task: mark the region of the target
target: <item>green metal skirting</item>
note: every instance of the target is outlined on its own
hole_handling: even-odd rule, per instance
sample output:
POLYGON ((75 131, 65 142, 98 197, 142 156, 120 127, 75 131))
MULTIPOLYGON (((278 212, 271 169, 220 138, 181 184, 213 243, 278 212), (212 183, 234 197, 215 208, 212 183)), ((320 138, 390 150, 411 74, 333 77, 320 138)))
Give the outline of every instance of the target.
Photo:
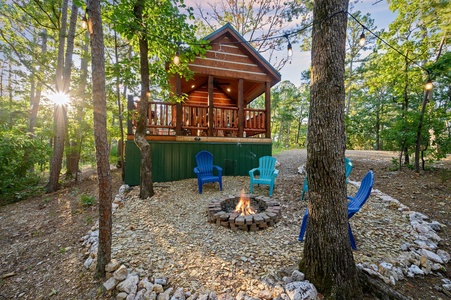
MULTIPOLYGON (((272 143, 249 143, 201 142, 159 141, 151 141, 152 161, 153 182, 163 182, 172 181, 195 177, 193 170, 196 165, 195 156, 199 151, 204 150, 210 151, 214 156, 214 164, 221 166, 223 169, 223 175, 228 176, 244 176, 248 175, 249 170, 258 166, 258 161, 261 156, 272 155, 272 143)), ((125 183, 132 186, 140 184, 140 161, 141 157, 140 152, 134 141, 126 141, 126 147, 125 158, 126 162, 125 177, 125 183)))

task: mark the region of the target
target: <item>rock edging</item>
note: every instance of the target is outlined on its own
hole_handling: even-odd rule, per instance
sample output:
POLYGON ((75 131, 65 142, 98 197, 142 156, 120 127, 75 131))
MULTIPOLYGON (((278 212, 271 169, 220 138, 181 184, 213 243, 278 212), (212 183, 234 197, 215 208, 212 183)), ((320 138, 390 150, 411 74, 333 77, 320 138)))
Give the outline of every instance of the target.
MULTIPOLYGON (((402 213, 404 218, 409 219, 412 229, 410 233, 415 238, 414 243, 406 243, 401 245, 401 249, 404 253, 391 262, 382 261, 378 264, 359 263, 357 266, 370 275, 376 276, 383 280, 387 284, 395 285, 398 281, 403 280, 405 276, 410 277, 426 275, 430 274, 434 271, 445 270, 444 264, 450 262, 450 254, 438 248, 438 243, 442 240, 437 233, 444 225, 436 221, 428 222, 429 217, 423 214, 412 211, 406 206, 390 196, 383 193, 377 189, 373 189, 372 194, 381 200, 387 206, 397 207, 398 211, 402 213)), ((444 284, 441 287, 443 291, 451 291, 450 279, 443 279, 444 284)), ((357 187, 360 187, 360 182, 349 181, 349 183, 357 187)))

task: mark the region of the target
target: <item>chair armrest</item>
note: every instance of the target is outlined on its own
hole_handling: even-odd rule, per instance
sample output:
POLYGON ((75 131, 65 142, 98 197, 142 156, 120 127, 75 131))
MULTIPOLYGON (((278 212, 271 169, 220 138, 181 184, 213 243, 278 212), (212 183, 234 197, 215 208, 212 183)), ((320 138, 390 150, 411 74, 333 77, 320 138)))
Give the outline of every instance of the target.
POLYGON ((254 176, 254 172, 260 170, 258 168, 254 168, 250 170, 249 173, 250 176, 254 176))
POLYGON ((276 176, 277 178, 279 171, 278 169, 275 169, 273 174, 275 178, 276 176))
POLYGON ((351 213, 355 214, 356 213, 361 209, 359 208, 349 208, 348 206, 348 214, 351 213))
POLYGON ((222 171, 224 170, 220 167, 216 165, 213 165, 213 168, 217 169, 218 173, 218 176, 222 176, 222 171))
POLYGON ((200 169, 199 171, 198 167, 195 167, 194 169, 194 173, 197 174, 201 173, 200 172, 200 169))

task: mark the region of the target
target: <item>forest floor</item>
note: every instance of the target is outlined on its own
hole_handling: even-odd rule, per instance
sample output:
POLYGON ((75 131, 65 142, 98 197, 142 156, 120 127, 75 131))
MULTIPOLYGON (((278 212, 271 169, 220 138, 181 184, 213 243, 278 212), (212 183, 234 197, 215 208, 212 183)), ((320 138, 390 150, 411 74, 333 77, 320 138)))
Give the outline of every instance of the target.
MULTIPOLYGON (((81 203, 81 195, 98 197, 96 171, 91 169, 83 171, 80 182, 68 182, 57 192, 38 196, 16 203, 0 207, 0 299, 105 299, 99 287, 101 282, 93 278, 93 274, 84 268, 80 240, 90 229, 98 217, 97 205, 86 206, 81 203)), ((405 167, 400 171, 393 171, 392 159, 397 153, 373 151, 347 151, 346 155, 353 161, 354 168, 349 179, 359 182, 369 169, 373 169, 375 176, 374 188, 396 199, 414 211, 420 212, 447 226, 438 233, 442 240, 439 247, 451 254, 451 157, 428 166, 427 170, 420 175, 405 167)), ((398 282, 395 287, 398 291, 414 299, 451 299, 437 288, 443 284, 442 277, 437 274, 428 276, 411 278, 398 282)), ((282 162, 279 168, 281 174, 286 173, 296 175, 298 167, 305 162, 305 150, 288 150, 274 156, 282 162)), ((278 180, 276 190, 295 191, 294 194, 299 195, 302 188, 302 180, 294 187, 292 181, 284 180, 282 175, 278 180)), ((117 193, 122 183, 120 170, 113 168, 113 196, 117 193)), ((451 279, 451 263, 447 263, 443 276, 451 279)))

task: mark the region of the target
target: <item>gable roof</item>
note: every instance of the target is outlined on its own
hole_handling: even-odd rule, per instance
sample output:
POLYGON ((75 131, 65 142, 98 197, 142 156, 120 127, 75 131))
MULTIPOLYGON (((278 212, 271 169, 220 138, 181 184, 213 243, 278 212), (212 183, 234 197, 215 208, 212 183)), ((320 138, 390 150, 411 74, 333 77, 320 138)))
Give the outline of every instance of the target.
POLYGON ((209 40, 211 45, 219 40, 221 36, 229 35, 236 41, 232 41, 232 43, 242 46, 243 50, 250 56, 252 56, 257 60, 261 62, 261 66, 263 67, 276 78, 278 78, 278 83, 281 79, 281 75, 262 55, 243 38, 243 36, 238 33, 230 23, 226 23, 225 25, 203 38, 205 40, 209 40))

